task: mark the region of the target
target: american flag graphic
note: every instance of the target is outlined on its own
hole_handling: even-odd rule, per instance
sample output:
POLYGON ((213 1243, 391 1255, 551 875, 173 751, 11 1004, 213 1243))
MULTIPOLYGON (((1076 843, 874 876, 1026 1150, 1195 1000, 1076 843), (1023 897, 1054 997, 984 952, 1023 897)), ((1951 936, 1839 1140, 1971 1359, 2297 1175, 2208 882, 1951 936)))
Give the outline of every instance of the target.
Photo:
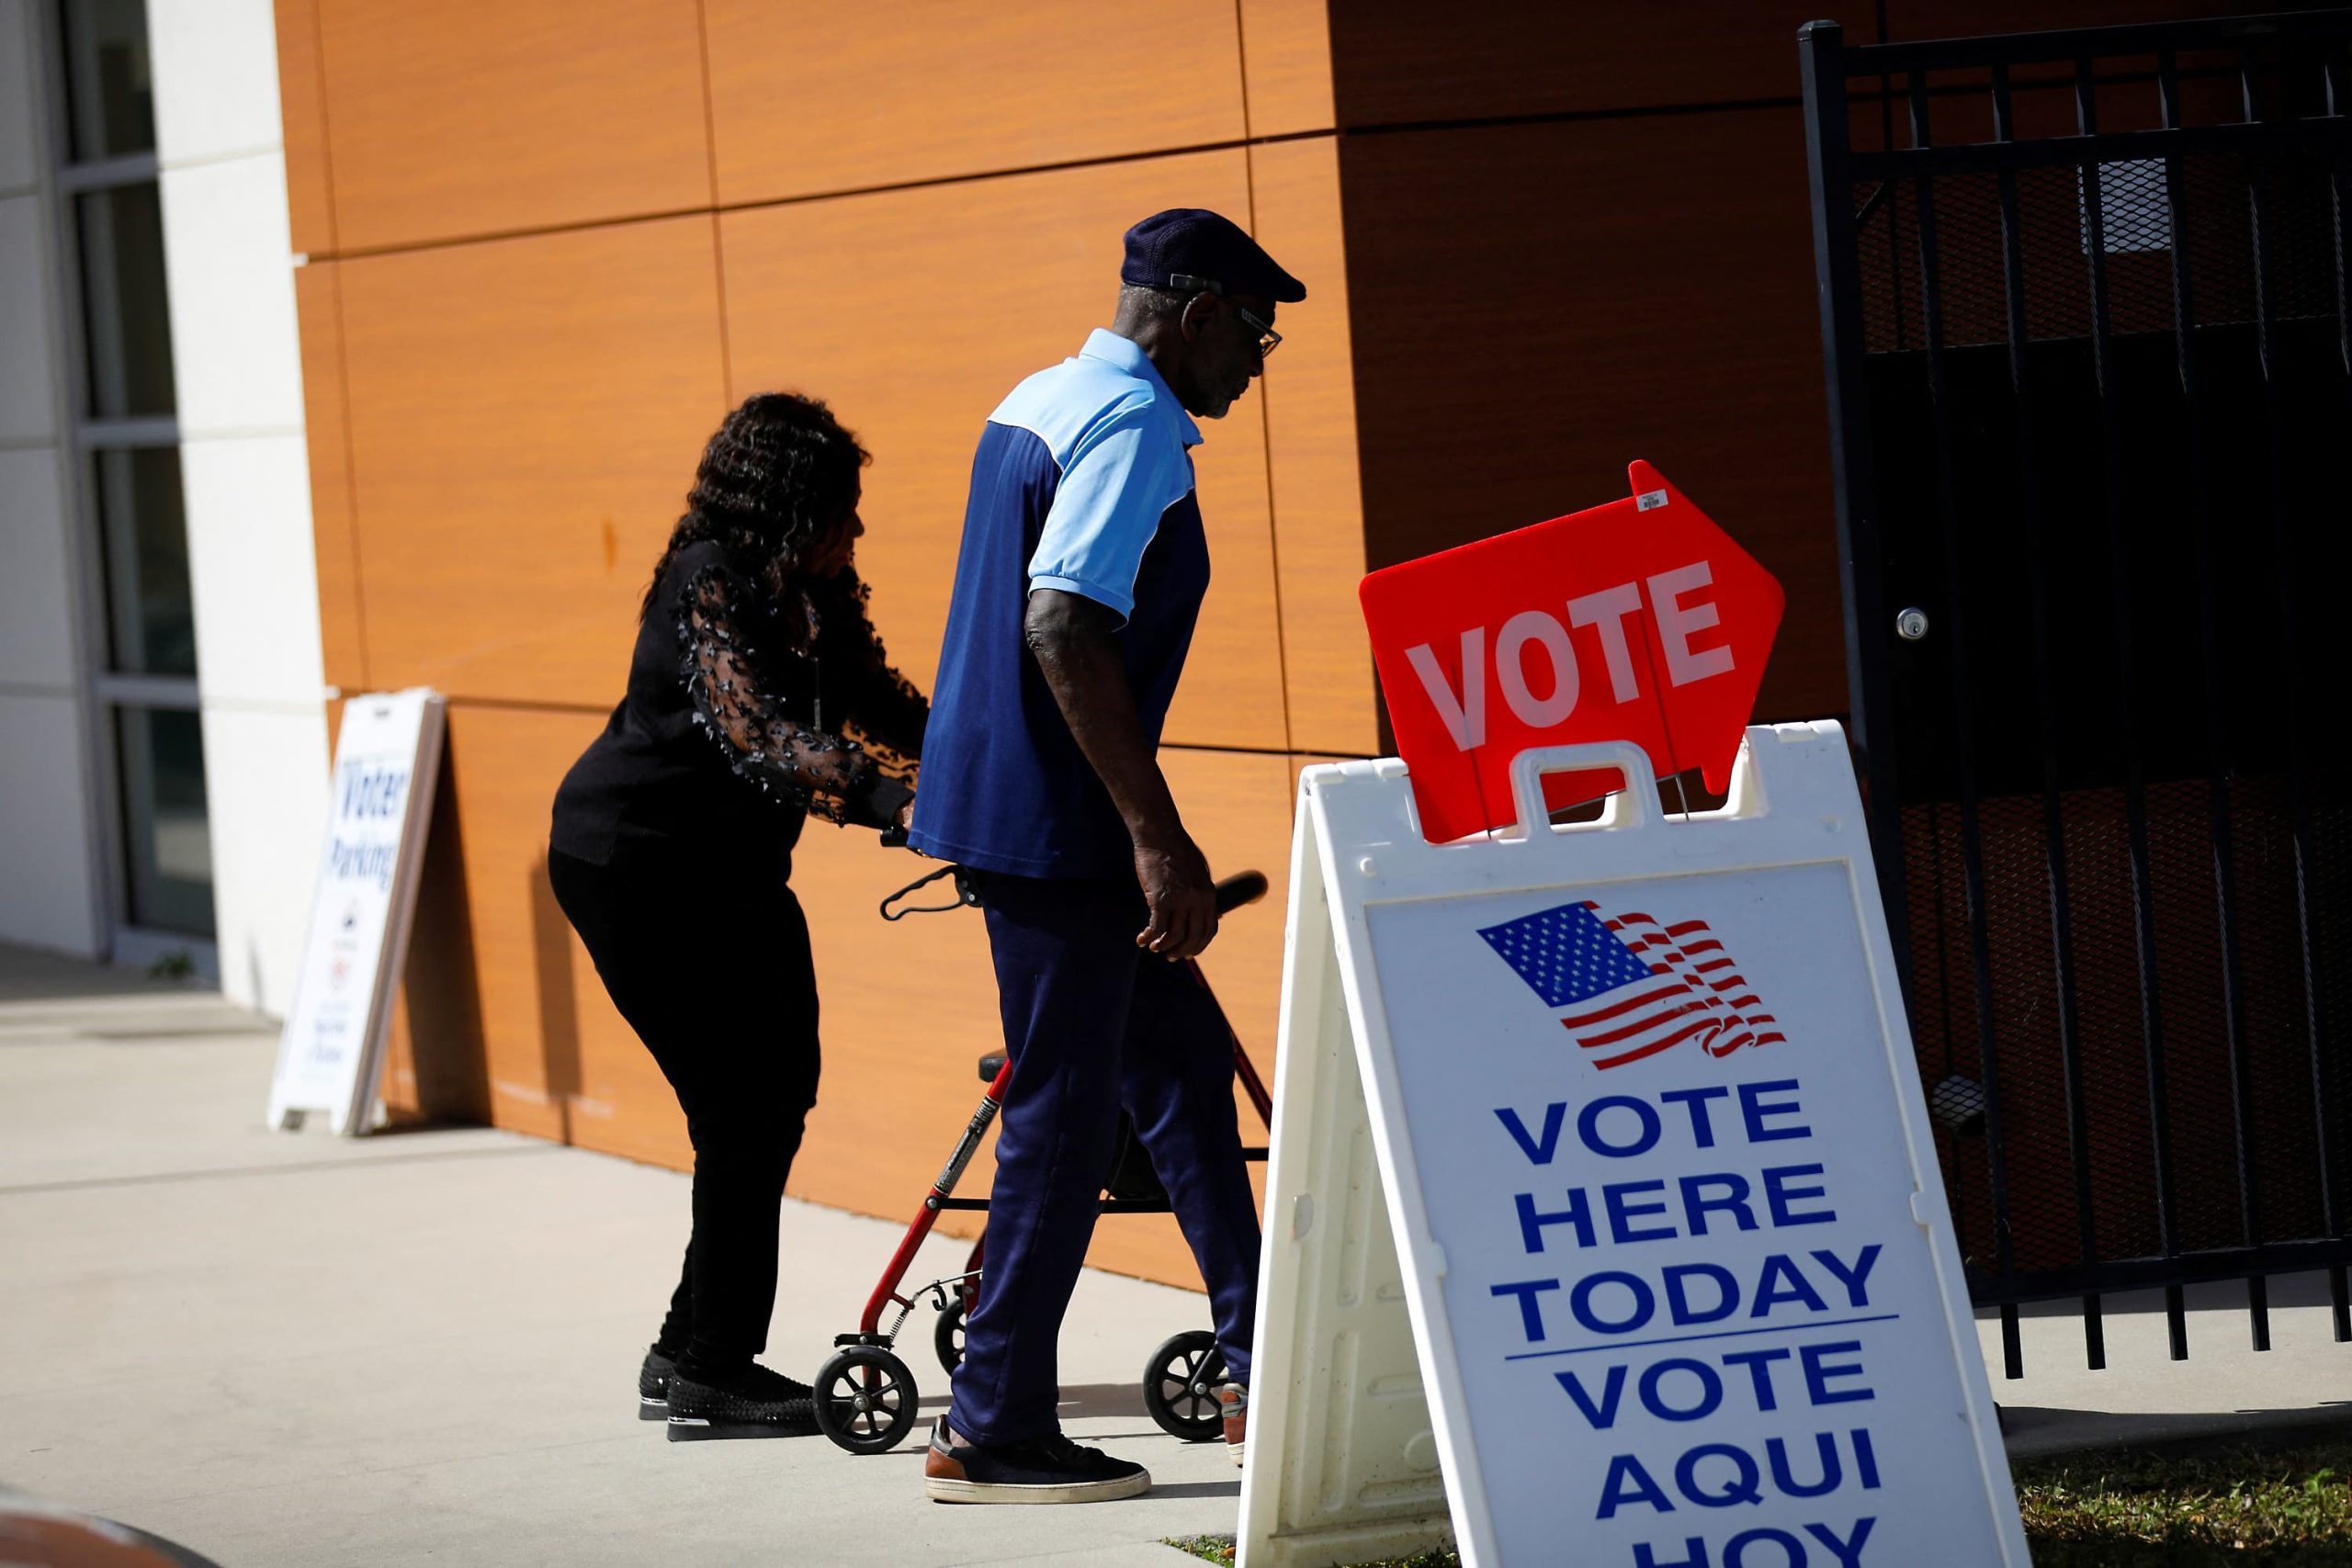
POLYGON ((1592 901, 1566 904, 1478 931, 1480 935, 1551 1008, 1563 1013, 1561 1021, 1600 1069, 1617 1067, 1690 1041, 1718 1058, 1743 1047, 1785 1041, 1785 1036, 1703 919, 1665 925, 1645 912, 1605 917, 1592 901))

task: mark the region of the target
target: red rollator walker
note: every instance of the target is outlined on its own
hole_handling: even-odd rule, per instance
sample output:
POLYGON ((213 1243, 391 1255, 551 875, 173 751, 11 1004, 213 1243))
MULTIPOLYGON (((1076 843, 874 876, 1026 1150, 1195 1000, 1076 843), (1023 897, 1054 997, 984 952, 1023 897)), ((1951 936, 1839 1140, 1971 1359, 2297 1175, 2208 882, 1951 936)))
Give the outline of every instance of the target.
MULTIPOLYGON (((865 1304, 858 1331, 835 1337, 836 1350, 814 1381, 816 1423, 837 1446, 859 1454, 887 1451, 916 1426, 918 1393, 913 1375, 893 1348, 914 1309, 927 1301, 938 1313, 933 1337, 938 1361, 951 1375, 962 1358, 964 1321, 975 1303, 986 1250, 986 1228, 975 1238, 962 1272, 902 1290, 908 1269, 943 1212, 989 1210, 987 1198, 956 1198, 955 1190, 999 1111, 1012 1071, 1004 1051, 981 1055, 978 1071, 988 1089, 865 1304), (896 1307, 887 1329, 882 1319, 896 1307)), ((1153 1353, 1143 1372, 1142 1392, 1147 1409, 1160 1428, 1185 1441, 1209 1441, 1223 1435, 1215 1391, 1225 1377, 1213 1332, 1195 1329, 1172 1337, 1153 1353)), ((1169 1213, 1171 1206, 1130 1125, 1124 1119, 1100 1212, 1104 1214, 1169 1213)), ((888 896, 879 907, 885 920, 981 905, 978 879, 961 866, 944 866, 888 896), (895 908, 925 886, 953 877, 955 903, 895 908)), ((1235 1071, 1262 1125, 1271 1126, 1271 1101, 1262 1080, 1227 1022, 1235 1071)), ((1247 870, 1216 885, 1219 917, 1263 897, 1269 883, 1261 873, 1247 870)), ((1184 965, 1193 983, 1210 988, 1196 961, 1184 965)), ((1263 1161, 1265 1146, 1244 1147, 1246 1159, 1263 1161)))

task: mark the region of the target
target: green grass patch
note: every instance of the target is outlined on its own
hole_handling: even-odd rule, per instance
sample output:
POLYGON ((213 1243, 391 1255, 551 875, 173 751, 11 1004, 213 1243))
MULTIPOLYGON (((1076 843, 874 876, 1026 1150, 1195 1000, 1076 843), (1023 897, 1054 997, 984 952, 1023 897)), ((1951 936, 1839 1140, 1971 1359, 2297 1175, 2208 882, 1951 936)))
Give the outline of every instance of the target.
POLYGON ((2022 1462, 2013 1467, 2029 1538, 2041 1568, 2200 1568, 2205 1563, 2352 1564, 2352 1440, 2267 1451, 2242 1447, 2175 1454, 2124 1451, 2022 1462))
MULTIPOLYGON (((2239 1446, 2183 1452, 2127 1450, 2018 1462, 2012 1468, 2036 1568, 2199 1568, 2221 1564, 2284 1568, 2352 1568, 2352 1440, 2273 1450, 2239 1446)), ((1167 1542, 1209 1562, 1231 1566, 1236 1558, 1233 1536, 1199 1536, 1167 1542)), ((1357 1568, 1460 1568, 1456 1553, 1437 1551, 1357 1568)))

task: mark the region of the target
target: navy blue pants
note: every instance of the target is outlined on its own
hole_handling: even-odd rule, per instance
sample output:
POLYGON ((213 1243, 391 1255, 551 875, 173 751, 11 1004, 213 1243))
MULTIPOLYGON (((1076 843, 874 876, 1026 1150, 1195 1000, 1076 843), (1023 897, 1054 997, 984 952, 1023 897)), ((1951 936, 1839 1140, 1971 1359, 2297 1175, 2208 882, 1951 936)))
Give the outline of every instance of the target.
POLYGON ((1135 884, 1040 880, 989 874, 981 888, 1012 1073, 1002 1109, 978 1302, 967 1325, 965 1358, 955 1376, 950 1424, 961 1438, 986 1444, 1028 1441, 1058 1432, 1057 1335, 1089 1243, 1114 1156, 1120 1109, 1128 1112, 1202 1272, 1229 1377, 1248 1381, 1261 1235, 1235 1111, 1231 1037, 1213 999, 1186 969, 1134 945, 1148 916, 1135 884))

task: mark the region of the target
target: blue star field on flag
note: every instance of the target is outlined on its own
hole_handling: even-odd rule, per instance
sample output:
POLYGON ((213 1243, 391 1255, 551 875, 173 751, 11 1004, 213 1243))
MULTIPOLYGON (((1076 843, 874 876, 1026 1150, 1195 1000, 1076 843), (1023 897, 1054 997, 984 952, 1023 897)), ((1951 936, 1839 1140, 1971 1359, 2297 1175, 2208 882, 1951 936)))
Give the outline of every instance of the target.
POLYGON ((1562 905, 1477 932, 1553 1009, 1567 1008, 1623 986, 1652 978, 1652 966, 1631 952, 1588 906, 1580 903, 1562 905))

